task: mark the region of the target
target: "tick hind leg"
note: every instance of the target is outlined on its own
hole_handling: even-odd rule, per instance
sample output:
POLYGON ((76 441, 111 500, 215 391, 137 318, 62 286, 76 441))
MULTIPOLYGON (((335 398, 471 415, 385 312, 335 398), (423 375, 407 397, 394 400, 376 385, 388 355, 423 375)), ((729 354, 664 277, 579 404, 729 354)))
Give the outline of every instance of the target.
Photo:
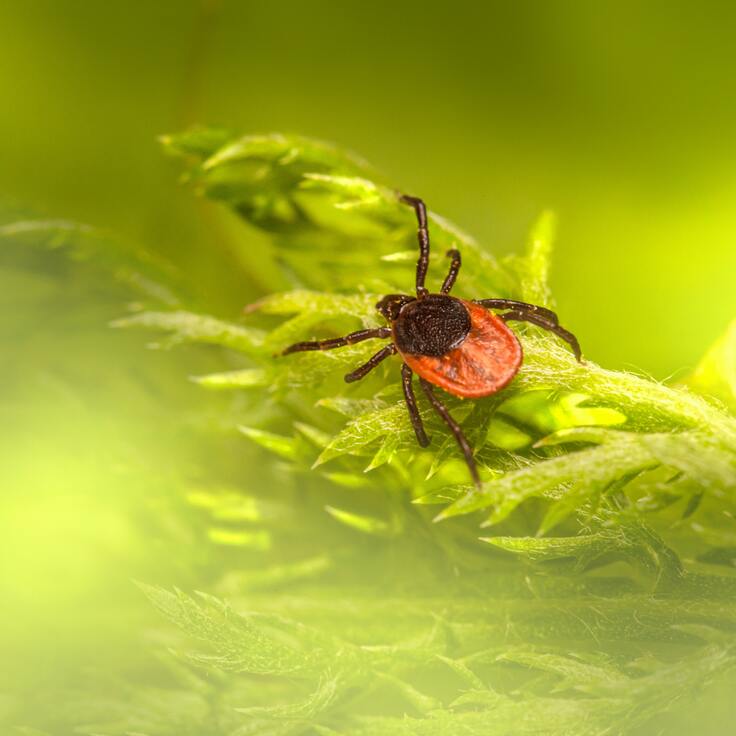
POLYGON ((416 437, 417 441, 421 447, 427 447, 429 443, 417 405, 415 396, 412 385, 413 373, 407 364, 402 364, 402 379, 404 394, 410 418, 416 437))
POLYGON ((539 311, 535 312, 519 310, 515 310, 499 315, 502 320, 507 321, 525 321, 550 331, 569 344, 578 362, 582 362, 582 355, 580 346, 578 341, 574 334, 560 326, 557 321, 553 321, 542 314, 539 311))
POLYGON ((306 351, 328 350, 353 344, 369 339, 376 338, 380 338, 385 339, 391 336, 391 329, 386 327, 360 330, 349 334, 343 337, 333 338, 317 341, 309 341, 296 343, 288 347, 282 351, 282 355, 286 355, 292 353, 306 351))
POLYGON ((476 487, 480 489, 481 483, 476 463, 473 456, 473 452, 462 430, 441 401, 435 396, 432 384, 420 378, 420 384, 430 402, 435 410, 446 423, 450 429, 464 455, 467 464, 476 487))
POLYGON ((400 201, 413 207, 416 214, 418 225, 417 235, 418 239, 420 253, 416 269, 416 290, 417 296, 425 296, 428 292, 425 286, 425 280, 429 262, 430 243, 426 208, 424 202, 419 198, 407 195, 400 195, 400 201))

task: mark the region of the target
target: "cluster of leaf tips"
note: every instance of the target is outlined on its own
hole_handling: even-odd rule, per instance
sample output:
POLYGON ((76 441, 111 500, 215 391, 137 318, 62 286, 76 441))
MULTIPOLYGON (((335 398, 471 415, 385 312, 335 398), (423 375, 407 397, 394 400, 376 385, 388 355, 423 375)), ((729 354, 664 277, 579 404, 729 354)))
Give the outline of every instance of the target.
MULTIPOLYGON (((162 336, 156 346, 200 343, 218 351, 223 370, 191 377, 205 389, 233 395, 222 423, 258 446, 259 477, 187 492, 186 500, 208 518, 206 542, 253 554, 206 583, 209 595, 142 586, 156 607, 182 630, 163 709, 151 704, 162 693, 133 693, 121 718, 83 725, 91 733, 254 735, 438 735, 644 733, 679 702, 736 665, 736 520, 733 515, 736 486, 736 338, 727 335, 706 357, 687 387, 669 387, 640 376, 577 363, 565 347, 535 327, 519 328, 525 356, 522 370, 507 390, 474 403, 446 397, 475 449, 484 487, 473 489, 453 439, 425 406, 421 410, 433 438, 428 450, 417 448, 401 393, 397 358, 357 385, 346 386, 341 377, 377 349, 369 342, 334 351, 275 357, 289 343, 380 324, 374 305, 382 294, 407 291, 416 257, 414 217, 367 164, 323 143, 291 136, 251 136, 234 140, 221 131, 197 130, 163 139, 166 150, 187 160, 187 179, 201 193, 268 235, 240 232, 243 269, 271 274, 274 291, 229 321, 190 306, 165 277, 125 273, 157 308, 131 312, 114 326, 147 328, 162 336)), ((534 227, 525 255, 499 261, 460 230, 435 214, 430 215, 433 255, 428 281, 440 283, 446 250, 457 246, 464 258, 457 294, 468 298, 503 296, 549 305, 548 270, 554 219, 545 213, 534 227)))

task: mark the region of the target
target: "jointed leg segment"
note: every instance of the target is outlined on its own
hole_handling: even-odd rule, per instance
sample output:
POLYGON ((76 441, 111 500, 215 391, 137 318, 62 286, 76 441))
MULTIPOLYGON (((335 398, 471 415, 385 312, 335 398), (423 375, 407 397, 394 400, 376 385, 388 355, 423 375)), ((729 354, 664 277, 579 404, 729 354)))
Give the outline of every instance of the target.
POLYGON ((527 312, 540 315, 555 325, 559 324, 556 313, 544 307, 528 303, 515 300, 500 298, 492 298, 488 299, 474 300, 474 302, 490 309, 511 309, 522 312, 527 312))
POLYGON ((418 230, 417 232, 420 254, 417 264, 416 275, 416 290, 417 296, 425 296, 428 292, 424 284, 429 263, 429 256, 430 244, 428 228, 426 208, 424 203, 421 199, 407 195, 401 195, 400 201, 413 207, 416 214, 418 225, 418 230))
POLYGON ((454 285, 461 266, 461 259, 460 252, 455 249, 450 249, 446 255, 452 259, 449 271, 442 285, 441 290, 441 294, 448 294, 454 285))
POLYGON ((500 318, 505 321, 526 321, 548 330, 558 336, 569 344, 576 358, 580 362, 582 359, 582 352, 577 338, 570 332, 562 327, 557 323, 549 320, 540 314, 518 310, 514 310, 501 315, 500 318))
POLYGON ((473 456, 473 452, 459 425, 452 417, 447 409, 434 393, 433 386, 424 379, 420 379, 420 383, 428 399, 435 410, 446 423, 455 437, 459 446, 462 451, 476 487, 480 487, 481 483, 476 464, 473 456))
POLYGON ((413 372, 405 362, 402 366, 402 379, 404 394, 411 422, 418 442, 421 447, 427 447, 429 443, 417 406, 416 400, 412 385, 413 372))
POLYGON ((556 313, 544 307, 514 300, 499 298, 473 300, 478 304, 486 308, 503 310, 508 309, 506 313, 499 315, 504 321, 525 321, 551 331, 569 344, 577 360, 582 361, 582 354, 578 340, 572 333, 560 326, 556 313))
POLYGON ((391 336, 391 329, 387 327, 360 330, 349 334, 343 337, 333 338, 317 341, 300 342, 287 347, 282 354, 285 355, 296 352, 307 351, 328 350, 357 343, 368 339, 377 338, 385 339, 391 336))
POLYGON ((397 352, 396 346, 392 343, 383 348, 371 357, 366 363, 344 376, 344 380, 349 383, 357 381, 364 377, 385 359, 397 352))

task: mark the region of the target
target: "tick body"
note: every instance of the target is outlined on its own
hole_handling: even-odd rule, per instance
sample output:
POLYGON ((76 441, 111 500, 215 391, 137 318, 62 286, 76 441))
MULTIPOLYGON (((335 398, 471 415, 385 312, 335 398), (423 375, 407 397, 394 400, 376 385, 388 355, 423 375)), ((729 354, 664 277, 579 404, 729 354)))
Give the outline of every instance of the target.
POLYGON ((510 321, 526 321, 553 332, 569 344, 579 361, 582 355, 575 336, 560 326, 555 313, 543 307, 508 299, 485 299, 466 301, 449 295, 461 267, 461 257, 457 250, 448 251, 451 265, 439 293, 430 293, 425 286, 430 244, 425 204, 419 198, 402 195, 400 200, 414 208, 418 223, 419 256, 416 272, 416 295, 394 294, 386 296, 375 306, 390 326, 357 331, 341 338, 297 343, 285 349, 284 354, 303 351, 331 349, 373 338, 391 338, 390 342, 363 365, 345 376, 347 383, 359 380, 386 358, 398 353, 402 360, 402 382, 409 415, 418 443, 423 447, 429 444, 418 409, 413 387, 413 373, 419 377, 420 385, 431 405, 449 427, 464 455, 474 482, 479 487, 480 479, 472 451, 460 427, 434 392, 434 385, 461 398, 479 398, 496 393, 511 381, 521 366, 523 354, 519 339, 506 323, 510 321), (489 310, 503 311, 500 315, 489 310))
POLYGON ((501 318, 477 304, 448 296, 431 294, 406 306, 392 326, 393 341, 404 361, 416 375, 461 398, 479 398, 493 394, 509 383, 518 371, 522 361, 522 349, 518 339, 501 318))

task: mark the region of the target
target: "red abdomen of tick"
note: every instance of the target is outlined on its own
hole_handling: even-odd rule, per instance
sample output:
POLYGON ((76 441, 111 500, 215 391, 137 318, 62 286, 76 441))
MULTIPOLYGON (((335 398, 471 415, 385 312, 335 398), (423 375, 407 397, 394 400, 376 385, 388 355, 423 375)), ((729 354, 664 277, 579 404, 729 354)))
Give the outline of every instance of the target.
POLYGON ((478 304, 452 298, 464 306, 470 319, 470 328, 461 343, 441 355, 426 355, 408 353, 402 350, 401 339, 395 342, 403 359, 414 372, 427 381, 442 388, 452 394, 464 398, 478 398, 494 394, 508 384, 519 370, 523 355, 520 343, 515 335, 499 317, 478 304))

